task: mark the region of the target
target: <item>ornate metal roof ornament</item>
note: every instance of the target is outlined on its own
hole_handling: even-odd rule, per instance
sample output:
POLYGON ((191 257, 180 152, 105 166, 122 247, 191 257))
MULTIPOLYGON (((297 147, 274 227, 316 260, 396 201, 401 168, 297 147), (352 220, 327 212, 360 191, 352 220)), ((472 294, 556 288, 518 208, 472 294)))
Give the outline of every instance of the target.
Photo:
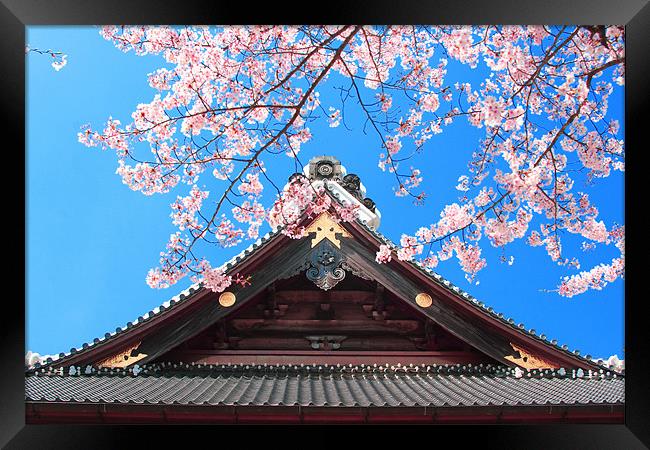
POLYGON ((351 236, 339 223, 335 222, 328 212, 323 213, 307 227, 305 231, 308 233, 315 233, 315 236, 312 240, 311 248, 313 248, 324 239, 327 239, 337 247, 341 249, 341 243, 339 238, 343 237, 347 238, 351 236))
POLYGON ((333 157, 329 156, 318 156, 309 161, 309 171, 308 176, 310 180, 317 180, 323 179, 341 182, 344 173, 340 161, 333 157))
POLYGON ((306 277, 317 285, 321 290, 329 290, 345 278, 346 272, 340 267, 343 260, 342 256, 333 244, 327 239, 322 239, 309 258, 310 266, 306 272, 306 277))
MULTIPOLYGON (((356 201, 370 212, 364 220, 371 226, 376 229, 379 225, 380 215, 375 203, 371 198, 366 197, 366 190, 359 176, 353 173, 347 174, 345 167, 341 164, 339 160, 331 156, 327 156, 323 155, 312 158, 304 170, 304 174, 311 182, 336 182, 327 185, 331 187, 335 186, 334 190, 340 193, 344 193, 343 197, 347 197, 348 200, 356 201)), ((291 180, 300 174, 295 174, 289 179, 291 180)))
POLYGON ((363 196, 361 192, 361 184, 359 176, 355 174, 348 174, 343 177, 341 184, 346 190, 359 200, 363 200, 363 196))

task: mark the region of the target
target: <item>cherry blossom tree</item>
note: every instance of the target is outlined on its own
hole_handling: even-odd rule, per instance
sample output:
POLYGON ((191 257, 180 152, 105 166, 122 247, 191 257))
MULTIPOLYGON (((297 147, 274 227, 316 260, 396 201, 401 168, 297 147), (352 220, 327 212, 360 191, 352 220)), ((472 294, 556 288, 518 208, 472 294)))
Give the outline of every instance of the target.
POLYGON ((297 220, 305 213, 314 215, 334 206, 340 221, 354 220, 356 211, 336 204, 298 175, 285 185, 269 178, 264 163, 271 158, 289 158, 297 169, 301 168, 300 147, 311 140, 310 124, 325 119, 333 128, 345 121, 345 107, 359 108, 376 140, 378 167, 394 179, 396 194, 421 204, 427 198, 420 186, 425 174, 410 164, 415 153, 427 152, 427 141, 459 119, 485 132, 468 162, 467 173, 458 180, 459 201, 448 205, 427 224, 415 224, 402 235, 398 248, 380 247, 376 261, 418 259, 430 269, 454 255, 470 282, 487 263, 481 255, 481 245, 502 247, 520 238, 533 247, 543 247, 553 263, 580 269, 579 259, 564 254, 563 237, 570 233, 584 239, 583 248, 615 245, 621 256, 558 281, 557 293, 568 297, 605 286, 624 275, 624 224, 605 224, 587 193, 575 190, 576 173, 590 181, 608 177, 614 171, 624 171, 624 143, 619 134, 619 122, 608 117, 608 98, 624 81, 624 27, 614 26, 346 26, 155 27, 111 26, 101 28, 101 35, 122 51, 163 56, 166 65, 148 76, 149 85, 159 92, 147 103, 137 105, 128 124, 110 117, 103 128, 84 127, 78 134, 81 143, 115 151, 122 182, 146 195, 182 190, 172 206, 171 218, 178 231, 172 234, 158 266, 146 276, 150 287, 166 287, 189 275, 217 292, 245 278, 233 279, 198 253, 198 242, 228 247, 256 237, 265 222, 295 239, 305 235, 297 220), (489 69, 489 76, 478 85, 449 81, 448 62, 489 69), (320 95, 333 73, 345 78, 347 85, 340 89, 341 104, 321 104, 320 95), (277 199, 272 205, 261 204, 263 189, 273 189, 277 199), (218 193, 200 189, 199 180, 218 186, 218 193))

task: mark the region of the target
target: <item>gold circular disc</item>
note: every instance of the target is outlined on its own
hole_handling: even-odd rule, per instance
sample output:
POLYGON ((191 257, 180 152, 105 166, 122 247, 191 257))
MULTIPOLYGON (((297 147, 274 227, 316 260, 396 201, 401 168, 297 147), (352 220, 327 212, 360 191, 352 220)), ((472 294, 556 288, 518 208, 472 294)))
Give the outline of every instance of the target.
POLYGON ((236 296, 231 292, 227 291, 222 293, 219 297, 219 302, 221 306, 225 307, 229 307, 235 304, 236 300, 236 296))
POLYGON ((432 304, 432 297, 428 294, 424 293, 420 293, 416 296, 415 300, 417 304, 421 307, 426 308, 431 306, 432 304))

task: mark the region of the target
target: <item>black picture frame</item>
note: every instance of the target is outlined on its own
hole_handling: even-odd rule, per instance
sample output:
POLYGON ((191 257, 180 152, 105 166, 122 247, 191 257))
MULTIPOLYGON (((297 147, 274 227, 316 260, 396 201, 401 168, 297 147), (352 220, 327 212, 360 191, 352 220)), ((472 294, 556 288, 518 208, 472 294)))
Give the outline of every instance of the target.
MULTIPOLYGON (((628 149, 625 180, 627 240, 640 241, 641 227, 630 217, 641 214, 640 160, 645 141, 643 118, 650 99, 646 73, 650 73, 650 39, 646 30, 650 29, 650 6, 646 0, 564 0, 432 1, 402 0, 398 2, 383 1, 329 2, 321 8, 308 9, 304 3, 268 2, 254 7, 196 0, 173 1, 165 0, 96 2, 65 0, 2 0, 0 26, 3 69, 3 121, 7 134, 16 138, 14 147, 5 146, 5 157, 20 162, 19 152, 13 149, 25 148, 25 27, 32 25, 151 24, 369 23, 432 24, 626 24, 625 142, 628 149)), ((628 244, 628 267, 625 285, 625 324, 626 400, 624 425, 599 425, 441 426, 417 429, 438 445, 450 439, 460 448, 473 444, 491 448, 590 448, 632 449, 650 447, 650 382, 647 377, 649 356, 645 343, 650 342, 639 278, 641 271, 636 263, 640 250, 628 244)), ((146 427, 146 434, 141 426, 25 425, 24 379, 25 327, 24 307, 17 296, 6 294, 3 305, 0 352, 3 365, 0 387, 0 446, 8 448, 115 448, 119 446, 146 445, 155 437, 163 442, 172 437, 191 439, 208 437, 225 443, 227 427, 220 427, 218 437, 212 427, 146 427)), ((15 211, 23 210, 24 217, 26 195, 16 195, 17 184, 5 185, 5 196, 16 200, 15 211)), ((394 427, 374 427, 371 433, 365 432, 360 436, 369 446, 375 436, 383 439, 386 431, 393 432, 394 427)), ((5 287, 21 286, 25 300, 24 282, 19 285, 21 264, 11 266, 15 273, 6 278, 5 287)), ((22 227, 14 225, 10 235, 17 233, 26 239, 27 217, 22 227)), ((265 439, 266 432, 244 434, 247 447, 254 438, 265 439)), ((414 437, 400 433, 397 439, 409 441, 414 437)), ((241 428, 235 427, 235 438, 242 439, 241 428)), ((608 324, 593 324, 595 333, 608 324)), ((24 247, 13 255, 25 255, 24 247)))

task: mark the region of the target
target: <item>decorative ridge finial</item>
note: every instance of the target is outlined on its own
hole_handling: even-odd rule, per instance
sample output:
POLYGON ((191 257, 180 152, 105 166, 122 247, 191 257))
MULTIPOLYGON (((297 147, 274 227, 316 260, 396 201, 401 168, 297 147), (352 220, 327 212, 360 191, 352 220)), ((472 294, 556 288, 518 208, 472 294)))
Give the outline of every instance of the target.
MULTIPOLYGON (((313 157, 304 169, 304 175, 309 178, 312 182, 320 180, 334 181, 353 197, 358 202, 374 214, 379 215, 375 203, 371 198, 366 197, 366 189, 357 174, 351 173, 348 174, 346 169, 336 157, 325 155, 313 157)), ((296 175, 295 173, 290 179, 296 175)))
POLYGON ((341 164, 339 160, 332 156, 323 155, 312 158, 309 163, 305 168, 305 174, 311 181, 320 180, 328 180, 341 182, 346 173, 345 169, 341 164))

